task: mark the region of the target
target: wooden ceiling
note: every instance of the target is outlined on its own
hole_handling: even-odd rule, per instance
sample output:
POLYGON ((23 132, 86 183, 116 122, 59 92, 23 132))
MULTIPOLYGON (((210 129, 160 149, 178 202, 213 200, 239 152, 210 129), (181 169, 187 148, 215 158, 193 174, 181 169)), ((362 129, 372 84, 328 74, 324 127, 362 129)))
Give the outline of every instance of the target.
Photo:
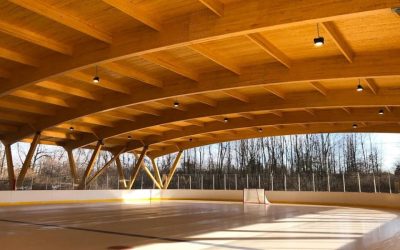
POLYGON ((155 157, 176 151, 217 142, 263 136, 326 132, 400 132, 400 17, 393 9, 400 6, 400 0, 365 0, 361 1, 331 0, 279 1, 245 0, 72 0, 62 1, 0 0, 0 136, 4 144, 11 144, 20 141, 31 141, 35 133, 41 132, 41 143, 63 146, 67 148, 92 147, 101 139, 104 144, 103 150, 117 151, 124 147, 126 151, 141 150, 144 145, 149 145, 148 156, 155 157), (321 35, 326 39, 323 47, 314 47, 313 40, 317 35, 317 23, 321 35), (96 70, 101 83, 92 83, 96 70), (359 81, 364 88, 362 92, 355 91, 359 81), (383 108, 384 115, 377 114, 383 108))

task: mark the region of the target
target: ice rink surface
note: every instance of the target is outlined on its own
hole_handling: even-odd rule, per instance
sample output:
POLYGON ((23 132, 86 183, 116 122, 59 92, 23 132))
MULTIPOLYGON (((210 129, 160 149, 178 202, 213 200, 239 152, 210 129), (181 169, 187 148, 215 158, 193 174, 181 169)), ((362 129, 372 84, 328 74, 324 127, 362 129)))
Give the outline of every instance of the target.
POLYGON ((260 205, 236 203, 186 202, 149 202, 136 204, 112 203, 0 207, 0 250, 23 249, 57 250, 68 249, 153 249, 171 250, 224 249, 246 249, 250 250, 261 249, 399 249, 400 241, 400 220, 398 211, 371 209, 324 206, 282 205, 260 205))

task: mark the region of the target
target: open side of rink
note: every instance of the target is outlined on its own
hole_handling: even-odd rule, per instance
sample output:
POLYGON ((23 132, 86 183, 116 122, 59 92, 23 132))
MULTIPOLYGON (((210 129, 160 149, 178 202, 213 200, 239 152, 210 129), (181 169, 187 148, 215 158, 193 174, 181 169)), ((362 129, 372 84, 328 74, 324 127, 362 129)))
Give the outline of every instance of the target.
POLYGON ((182 200, 178 201, 166 200, 146 200, 141 201, 126 201, 114 202, 41 205, 7 206, 0 207, 0 249, 175 249, 325 249, 398 249, 400 241, 400 211, 386 209, 315 205, 275 204, 258 204, 238 202, 198 201, 182 200))

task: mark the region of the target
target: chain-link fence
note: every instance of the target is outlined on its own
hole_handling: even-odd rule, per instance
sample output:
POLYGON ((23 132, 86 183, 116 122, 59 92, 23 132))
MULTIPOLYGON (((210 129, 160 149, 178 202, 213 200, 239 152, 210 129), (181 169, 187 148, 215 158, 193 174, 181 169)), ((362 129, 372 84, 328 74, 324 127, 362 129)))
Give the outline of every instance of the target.
MULTIPOLYGON (((316 191, 339 192, 399 193, 400 177, 389 173, 379 174, 344 173, 330 174, 325 173, 277 174, 184 174, 178 173, 173 176, 168 189, 198 189, 221 190, 240 190, 246 188, 260 188, 273 191, 316 191)), ((74 180, 69 176, 48 177, 44 176, 27 177, 18 189, 21 190, 72 190, 78 187, 79 183, 74 183, 74 180)), ((106 173, 100 176, 88 185, 84 184, 84 189, 98 190, 107 189, 124 189, 123 180, 119 179, 118 175, 106 173)), ((152 180, 144 173, 138 175, 132 189, 149 189, 156 188, 152 180)), ((0 179, 0 190, 9 190, 9 183, 7 179, 0 179)), ((162 175, 165 181, 166 175, 162 175)))

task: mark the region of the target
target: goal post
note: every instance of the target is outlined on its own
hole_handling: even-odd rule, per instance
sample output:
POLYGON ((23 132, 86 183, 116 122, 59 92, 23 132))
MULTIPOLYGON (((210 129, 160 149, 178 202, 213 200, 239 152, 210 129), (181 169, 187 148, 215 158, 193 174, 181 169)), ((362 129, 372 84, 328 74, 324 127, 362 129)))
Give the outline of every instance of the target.
POLYGON ((267 204, 268 202, 265 195, 265 190, 263 189, 243 189, 243 203, 260 204, 267 204))

